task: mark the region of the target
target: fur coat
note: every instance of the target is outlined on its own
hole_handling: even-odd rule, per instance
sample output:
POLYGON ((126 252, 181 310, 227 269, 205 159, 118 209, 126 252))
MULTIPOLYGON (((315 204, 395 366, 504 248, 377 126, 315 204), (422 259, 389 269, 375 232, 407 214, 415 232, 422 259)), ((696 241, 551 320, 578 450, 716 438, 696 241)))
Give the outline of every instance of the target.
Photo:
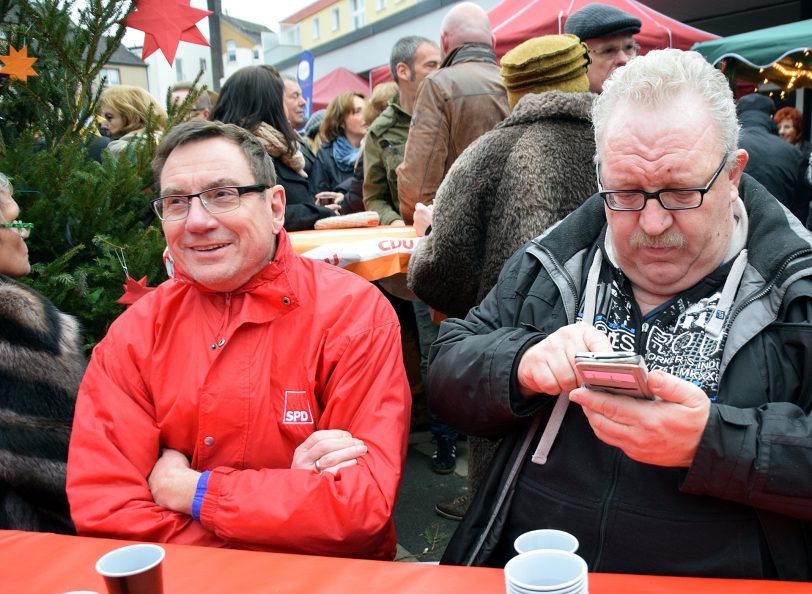
POLYGON ((46 299, 34 290, 0 274, 0 529, 12 529, 68 533, 74 533, 65 492, 66 464, 69 438, 78 387, 84 371, 85 361, 80 342, 78 324, 74 318, 60 312, 46 299))
POLYGON ((591 119, 592 93, 549 92, 524 95, 507 119, 470 145, 451 167, 435 198, 431 233, 419 242, 409 264, 408 283, 417 296, 433 308, 453 317, 464 317, 470 308, 479 303, 495 284, 504 262, 521 246, 567 215, 598 190, 593 159, 595 148, 591 119))

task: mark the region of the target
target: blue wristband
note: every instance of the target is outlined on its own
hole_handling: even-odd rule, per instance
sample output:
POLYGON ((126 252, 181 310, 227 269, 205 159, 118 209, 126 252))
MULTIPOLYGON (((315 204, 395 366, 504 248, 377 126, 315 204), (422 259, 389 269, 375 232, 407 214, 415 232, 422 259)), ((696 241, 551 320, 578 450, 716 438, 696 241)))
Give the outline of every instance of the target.
POLYGON ((211 473, 210 471, 204 471, 201 475, 198 481, 192 505, 191 514, 194 520, 199 521, 201 509, 204 497, 206 493, 208 481, 211 473))

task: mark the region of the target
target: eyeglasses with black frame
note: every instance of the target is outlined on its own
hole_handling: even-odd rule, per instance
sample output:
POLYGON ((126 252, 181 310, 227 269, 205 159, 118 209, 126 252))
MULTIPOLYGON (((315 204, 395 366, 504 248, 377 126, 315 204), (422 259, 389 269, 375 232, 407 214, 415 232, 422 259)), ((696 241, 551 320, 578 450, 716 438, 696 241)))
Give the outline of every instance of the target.
POLYGON ((609 209, 616 211, 640 211, 644 209, 648 200, 656 199, 665 210, 686 210, 698 208, 702 205, 705 194, 709 191, 723 170, 727 160, 727 156, 725 156, 707 184, 703 187, 673 188, 667 188, 652 192, 647 192, 640 189, 618 190, 605 190, 601 182, 599 164, 596 164, 596 172, 598 187, 598 192, 605 202, 609 209))
POLYGON ((271 187, 264 184, 253 184, 255 185, 218 187, 191 194, 179 195, 170 195, 157 198, 151 201, 152 208, 162 221, 175 221, 185 219, 188 215, 192 199, 198 197, 203 207, 211 214, 219 214, 235 210, 240 206, 243 194, 256 192, 260 193, 271 187))

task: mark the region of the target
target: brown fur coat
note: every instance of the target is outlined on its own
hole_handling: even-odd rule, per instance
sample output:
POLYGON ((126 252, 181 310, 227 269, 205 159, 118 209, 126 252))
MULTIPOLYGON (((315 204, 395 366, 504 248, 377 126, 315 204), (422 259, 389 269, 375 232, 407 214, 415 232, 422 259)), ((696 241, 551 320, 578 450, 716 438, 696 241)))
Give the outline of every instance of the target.
POLYGON ((528 94, 519 101, 510 116, 495 128, 478 139, 459 157, 447 174, 435 198, 431 234, 420 241, 409 263, 408 284, 421 300, 452 317, 464 317, 470 308, 479 303, 495 284, 504 262, 521 246, 567 215, 597 190, 593 159, 595 148, 591 118, 592 93, 551 92, 528 94))

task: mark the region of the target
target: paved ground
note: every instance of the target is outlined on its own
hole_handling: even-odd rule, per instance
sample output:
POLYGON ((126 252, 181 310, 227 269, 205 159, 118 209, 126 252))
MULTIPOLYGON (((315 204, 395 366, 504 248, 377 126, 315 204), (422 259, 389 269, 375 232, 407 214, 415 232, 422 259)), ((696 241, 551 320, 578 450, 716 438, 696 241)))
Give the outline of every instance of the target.
POLYGON ((444 519, 435 513, 434 504, 439 501, 459 495, 466 486, 467 466, 467 443, 463 440, 458 443, 457 452, 457 467, 454 473, 446 475, 437 475, 430 470, 430 458, 435 446, 431 441, 431 434, 427 431, 415 431, 410 434, 410 444, 399 498, 394 513, 399 548, 397 560, 430 562, 439 560, 450 538, 459 522, 444 519))

